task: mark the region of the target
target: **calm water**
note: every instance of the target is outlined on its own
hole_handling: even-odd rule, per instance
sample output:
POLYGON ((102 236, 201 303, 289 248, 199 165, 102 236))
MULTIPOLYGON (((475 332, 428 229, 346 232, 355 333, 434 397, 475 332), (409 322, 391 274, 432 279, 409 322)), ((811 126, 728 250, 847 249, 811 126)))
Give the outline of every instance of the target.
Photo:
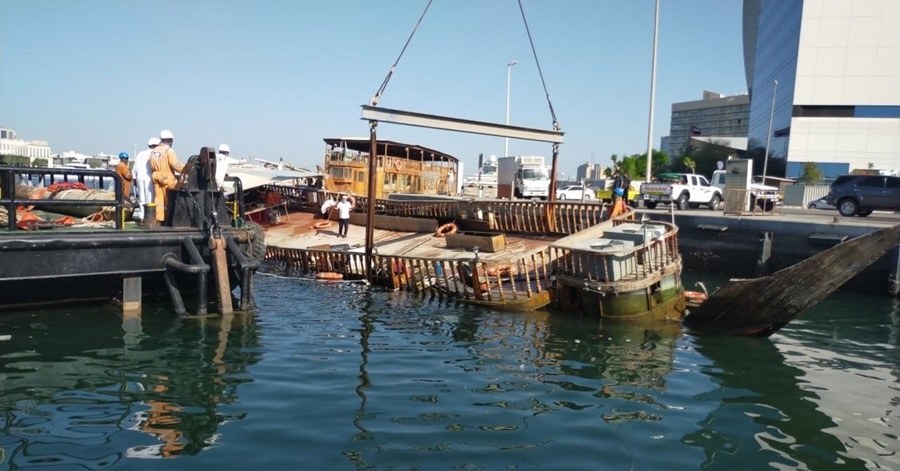
POLYGON ((0 344, 0 469, 214 469, 405 470, 555 469, 572 470, 900 469, 900 305, 892 299, 843 294, 832 297, 768 340, 696 337, 671 329, 622 328, 547 313, 513 314, 480 310, 347 284, 327 285, 304 281, 258 277, 259 313, 220 319, 175 319, 165 305, 147 309, 141 325, 124 324, 111 307, 0 315, 0 333, 13 336, 0 344))

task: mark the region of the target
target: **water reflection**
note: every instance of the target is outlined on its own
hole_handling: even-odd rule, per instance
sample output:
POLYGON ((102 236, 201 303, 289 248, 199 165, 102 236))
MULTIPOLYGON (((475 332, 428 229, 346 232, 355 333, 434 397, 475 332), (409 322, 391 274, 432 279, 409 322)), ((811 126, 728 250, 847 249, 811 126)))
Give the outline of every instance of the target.
POLYGON ((706 456, 704 469, 737 469, 754 461, 758 467, 772 467, 782 469, 830 469, 839 466, 843 469, 881 469, 877 463, 851 453, 846 444, 833 433, 844 425, 821 409, 821 395, 830 384, 811 384, 808 371, 792 365, 775 344, 767 339, 740 339, 705 336, 694 339, 696 350, 713 363, 701 366, 701 371, 713 378, 718 388, 697 395, 696 400, 716 405, 699 424, 700 428, 683 436, 681 441, 686 445, 702 448, 706 456))
POLYGON ((173 319, 170 312, 153 313, 146 305, 144 319, 123 319, 109 307, 49 313, 4 314, 3 333, 12 335, 0 354, 0 410, 5 458, 12 468, 40 464, 79 464, 91 469, 111 465, 124 457, 159 458, 196 454, 217 442, 222 424, 243 418, 241 413, 225 414, 218 411, 221 405, 236 401, 238 386, 251 380, 246 374, 247 367, 260 361, 259 355, 248 349, 258 344, 258 334, 251 315, 239 315, 202 319, 173 319))

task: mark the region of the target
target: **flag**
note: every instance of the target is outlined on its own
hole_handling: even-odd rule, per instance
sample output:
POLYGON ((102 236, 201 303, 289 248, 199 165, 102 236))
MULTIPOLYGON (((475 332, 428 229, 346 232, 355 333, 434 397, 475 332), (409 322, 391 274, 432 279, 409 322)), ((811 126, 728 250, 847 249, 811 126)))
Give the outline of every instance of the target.
POLYGON ((697 126, 691 125, 690 128, 690 135, 693 136, 701 136, 702 132, 701 131, 697 126))
POLYGON ((790 135, 790 126, 787 126, 787 127, 779 129, 774 131, 773 136, 776 137, 782 137, 790 135))

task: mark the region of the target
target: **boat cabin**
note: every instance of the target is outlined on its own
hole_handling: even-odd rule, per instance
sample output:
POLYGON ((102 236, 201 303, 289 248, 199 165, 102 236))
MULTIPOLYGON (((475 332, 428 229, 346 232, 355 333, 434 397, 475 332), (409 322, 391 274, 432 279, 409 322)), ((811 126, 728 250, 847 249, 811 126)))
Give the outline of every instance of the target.
MULTIPOLYGON (((376 182, 381 182, 375 190, 375 198, 384 198, 393 193, 404 194, 437 195, 457 196, 458 159, 445 153, 422 146, 391 141, 377 140, 376 182)), ((326 138, 325 165, 324 173, 328 175, 325 187, 331 191, 346 192, 357 195, 366 195, 368 191, 368 169, 370 153, 370 140, 366 138, 326 138)))

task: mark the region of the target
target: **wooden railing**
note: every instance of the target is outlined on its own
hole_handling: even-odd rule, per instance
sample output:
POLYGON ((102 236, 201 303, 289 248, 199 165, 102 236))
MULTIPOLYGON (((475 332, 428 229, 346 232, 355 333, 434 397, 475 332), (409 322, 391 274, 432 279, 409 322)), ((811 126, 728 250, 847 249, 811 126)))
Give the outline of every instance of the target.
MULTIPOLYGON (((593 281, 607 282, 612 279, 610 275, 614 272, 612 264, 619 264, 622 269, 629 274, 628 279, 644 279, 656 273, 663 272, 670 268, 680 257, 678 250, 678 228, 665 223, 654 222, 654 225, 664 225, 668 231, 660 237, 655 238, 644 244, 634 247, 634 250, 623 255, 598 253, 594 251, 583 251, 552 247, 552 257, 556 260, 558 273, 593 281)), ((626 219, 616 219, 613 225, 618 225, 628 222, 633 222, 626 219)))
MULTIPOLYGON (((422 201, 402 201, 383 199, 377 199, 375 211, 379 215, 384 215, 428 218, 441 220, 464 219, 473 219, 489 222, 491 230, 509 233, 570 235, 602 222, 606 218, 609 206, 598 203, 526 201, 518 200, 508 201, 504 200, 422 201)), ((338 198, 340 193, 317 190, 305 190, 300 188, 275 186, 266 187, 281 193, 292 202, 295 207, 308 210, 315 210, 328 198, 338 198)), ((368 208, 368 197, 355 196, 355 212, 367 213, 368 208)))
MULTIPOLYGON (((388 288, 412 292, 429 292, 442 297, 504 303, 532 297, 548 289, 553 271, 553 265, 549 249, 511 259, 503 262, 473 259, 452 259, 422 258, 386 255, 373 255, 374 283, 388 288)), ((365 254, 356 252, 340 252, 305 249, 293 249, 268 246, 266 257, 276 270, 294 276, 315 276, 321 272, 340 273, 344 280, 363 279, 365 275, 365 254)))

